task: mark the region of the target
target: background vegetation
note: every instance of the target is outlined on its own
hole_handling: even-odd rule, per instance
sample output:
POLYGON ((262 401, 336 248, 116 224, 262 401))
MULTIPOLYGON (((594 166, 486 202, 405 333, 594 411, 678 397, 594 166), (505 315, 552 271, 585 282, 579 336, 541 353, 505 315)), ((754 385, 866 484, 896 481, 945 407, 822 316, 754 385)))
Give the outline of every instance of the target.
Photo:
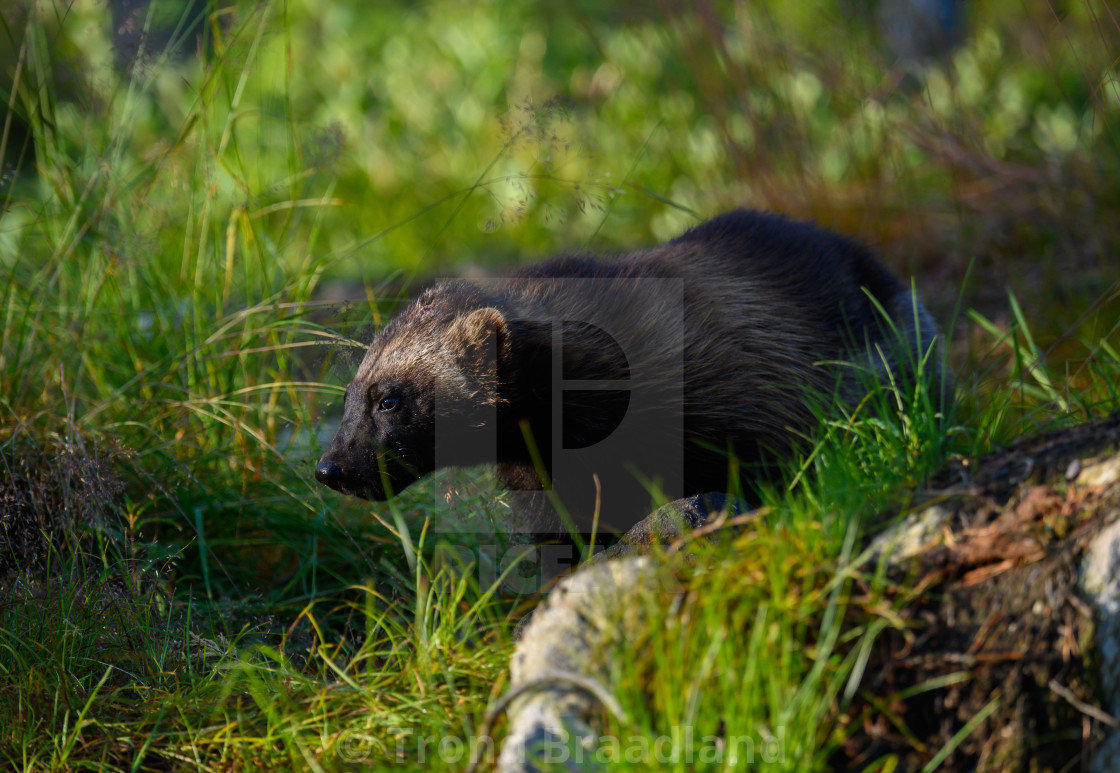
MULTIPOLYGON (((303 768, 417 765, 418 737, 470 739, 489 701, 502 692, 513 624, 529 599, 478 579, 498 573, 435 571, 431 505, 418 495, 378 508, 341 500, 310 480, 313 461, 371 321, 377 325, 414 282, 449 273, 496 271, 560 249, 620 250, 669 238, 701 218, 735 206, 771 207, 816 220, 873 244, 900 275, 911 274, 952 336, 960 409, 937 420, 927 395, 877 386, 876 395, 905 405, 898 423, 834 416, 791 492, 774 492, 771 514, 717 571, 698 578, 677 638, 659 638, 620 668, 617 689, 641 733, 658 734, 675 725, 787 733, 779 769, 816 769, 857 725, 843 710, 859 680, 859 654, 892 619, 881 595, 848 601, 843 567, 861 517, 919 484, 953 456, 978 454, 1029 429, 1083 419, 1116 408, 1120 166, 1120 22, 1105 2, 972 2, 944 40, 916 41, 895 4, 865 1, 533 4, 501 2, 260 2, 37 0, 0 7, 0 519, 0 765, 24 770, 303 768)), ((482 488, 469 511, 480 532, 497 501, 482 488)), ((466 760, 452 748, 424 764, 460 769, 466 760)))

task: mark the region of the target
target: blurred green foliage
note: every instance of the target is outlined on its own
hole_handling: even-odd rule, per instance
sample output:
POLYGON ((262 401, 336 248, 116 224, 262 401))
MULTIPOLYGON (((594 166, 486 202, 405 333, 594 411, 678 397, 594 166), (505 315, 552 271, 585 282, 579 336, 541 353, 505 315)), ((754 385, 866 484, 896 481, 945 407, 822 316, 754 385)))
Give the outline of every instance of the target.
MULTIPOLYGON (((50 49, 50 66, 25 68, 15 104, 17 116, 41 113, 78 178, 63 188, 80 191, 107 162, 125 180, 134 205, 123 232, 162 235, 177 252, 183 215, 204 204, 225 214, 241 207, 254 218, 254 232, 277 240, 277 267, 292 272, 312 249, 336 272, 375 281, 395 270, 433 274, 465 261, 488 265, 563 247, 628 246, 669 238, 702 217, 739 205, 779 207, 874 235, 876 212, 929 212, 959 206, 960 171, 1041 159, 1058 166, 1074 158, 1115 172, 1120 98, 1112 65, 1117 31, 1092 2, 1029 9, 1001 0, 970 3, 970 33, 960 48, 922 69, 894 59, 876 23, 876 6, 851 2, 730 2, 656 6, 575 4, 553 7, 493 1, 404 3, 156 3, 133 26, 175 28, 164 7, 206 16, 204 44, 189 35, 170 36, 173 58, 142 48, 120 73, 106 5, 92 2, 50 3, 33 4, 44 23, 27 41, 50 49), (313 248, 301 235, 315 226, 320 234, 313 248), (53 100, 40 97, 53 78, 53 100), (201 163, 198 145, 211 151, 201 163)), ((43 184, 63 202, 56 161, 36 158, 43 184)), ((17 239, 19 220, 9 206, 6 242, 17 239)), ((16 19, 6 31, 15 46, 24 31, 16 19)))

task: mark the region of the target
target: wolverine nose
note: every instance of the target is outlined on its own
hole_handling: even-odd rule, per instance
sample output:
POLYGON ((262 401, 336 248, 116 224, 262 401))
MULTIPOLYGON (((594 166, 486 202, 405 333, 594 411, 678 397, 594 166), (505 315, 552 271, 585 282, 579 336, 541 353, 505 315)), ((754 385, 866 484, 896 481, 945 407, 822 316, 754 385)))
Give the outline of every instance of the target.
POLYGON ((315 471, 315 477, 321 483, 333 489, 338 490, 341 486, 343 474, 341 467, 332 460, 322 459, 318 464, 315 471))

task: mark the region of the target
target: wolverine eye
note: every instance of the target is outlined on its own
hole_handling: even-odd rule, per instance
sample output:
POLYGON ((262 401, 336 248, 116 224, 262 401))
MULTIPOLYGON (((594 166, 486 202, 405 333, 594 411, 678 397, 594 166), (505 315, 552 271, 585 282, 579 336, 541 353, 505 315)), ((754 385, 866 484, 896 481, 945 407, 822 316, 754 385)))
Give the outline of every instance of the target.
POLYGON ((400 404, 400 398, 395 396, 387 396, 389 397, 382 398, 378 404, 377 411, 382 412, 391 412, 396 410, 400 404))

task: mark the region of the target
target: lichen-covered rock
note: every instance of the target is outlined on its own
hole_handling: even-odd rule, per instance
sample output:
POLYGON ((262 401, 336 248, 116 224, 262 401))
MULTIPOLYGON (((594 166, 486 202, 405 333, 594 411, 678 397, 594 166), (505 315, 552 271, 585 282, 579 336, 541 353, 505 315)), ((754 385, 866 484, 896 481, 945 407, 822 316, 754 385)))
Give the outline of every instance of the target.
POLYGON ((873 560, 886 553, 888 563, 895 567, 919 555, 937 540, 953 512, 937 504, 933 504, 909 515, 899 523, 885 530, 874 538, 870 546, 870 554, 873 560))
MULTIPOLYGON (((1060 770, 1080 758, 1080 769, 1120 773, 1120 519, 1120 412, 1103 420, 1026 439, 991 457, 974 461, 931 495, 932 501, 871 542, 863 556, 885 558, 900 579, 936 591, 918 595, 895 613, 914 622, 918 638, 884 635, 866 672, 880 678, 864 687, 870 694, 887 682, 894 692, 966 670, 969 678, 914 692, 891 710, 904 713, 916 745, 891 746, 890 738, 854 733, 832 762, 840 769, 852 760, 894 755, 901 769, 919 769, 996 695, 999 704, 942 763, 942 770, 1060 770)), ((650 556, 630 555, 590 565, 560 583, 524 630, 511 664, 511 690, 499 707, 508 706, 510 729, 498 762, 502 773, 580 768, 575 752, 582 739, 593 739, 603 709, 625 721, 610 692, 607 644, 641 630, 649 605, 640 599, 663 592, 672 575, 650 556)))
POLYGON ((598 656, 606 645, 642 624, 642 604, 622 603, 661 581, 652 558, 634 554, 588 567, 562 580, 536 611, 516 647, 510 666, 511 683, 509 715, 510 729, 499 756, 498 769, 502 773, 525 773, 542 769, 541 763, 577 765, 575 756, 567 752, 571 745, 596 736, 590 721, 602 705, 616 713, 622 710, 614 703, 605 684, 609 666, 598 656))
MULTIPOLYGON (((1113 718, 1120 717, 1120 520, 1113 520, 1103 527, 1087 548, 1082 562, 1080 584, 1082 591, 1093 606, 1097 617, 1095 640, 1100 667, 1099 680, 1105 708, 1113 718)), ((1115 486, 1120 479, 1120 457, 1114 457, 1082 469, 1077 477, 1076 483, 1099 488, 1115 486)), ((1097 753, 1093 770, 1097 773, 1109 773, 1120 770, 1120 732, 1114 731, 1097 753)))

